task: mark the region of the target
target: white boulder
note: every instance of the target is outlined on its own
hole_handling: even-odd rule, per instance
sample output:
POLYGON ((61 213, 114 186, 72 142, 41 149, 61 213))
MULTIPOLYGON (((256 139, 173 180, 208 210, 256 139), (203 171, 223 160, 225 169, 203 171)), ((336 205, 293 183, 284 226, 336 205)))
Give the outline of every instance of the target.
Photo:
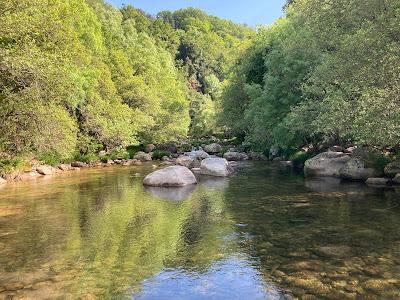
POLYGON ((146 176, 143 182, 143 184, 147 186, 164 187, 175 187, 184 186, 198 183, 194 175, 187 167, 181 166, 171 166, 166 168, 156 171, 146 176))
POLYGON ((222 158, 207 158, 202 161, 200 167, 200 173, 204 175, 207 175, 221 177, 226 177, 232 174, 233 170, 226 159, 222 158))

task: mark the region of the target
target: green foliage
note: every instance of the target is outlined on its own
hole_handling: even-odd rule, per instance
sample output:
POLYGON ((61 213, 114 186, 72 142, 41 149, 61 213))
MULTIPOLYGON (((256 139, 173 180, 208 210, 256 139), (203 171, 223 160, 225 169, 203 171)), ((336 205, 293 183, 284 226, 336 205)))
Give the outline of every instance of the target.
POLYGON ((313 156, 312 154, 304 151, 296 151, 288 156, 288 160, 292 161, 295 166, 300 166, 304 165, 305 161, 309 159, 313 156))
POLYGON ((27 0, 18 1, 6 0, 0 5, 4 13, 1 20, 0 36, 0 150, 16 155, 23 153, 36 153, 51 161, 50 157, 57 157, 61 160, 72 158, 77 150, 86 156, 104 149, 110 152, 120 148, 141 143, 159 143, 171 140, 177 140, 187 135, 190 123, 189 108, 190 101, 202 98, 198 103, 192 103, 192 121, 196 134, 207 134, 215 130, 216 100, 221 92, 221 83, 236 55, 237 50, 254 32, 249 28, 210 16, 196 9, 181 10, 173 13, 163 12, 155 19, 130 5, 118 10, 100 0, 69 0, 65 1, 27 0), (192 93, 200 93, 194 98, 188 95, 188 84, 192 93), (191 83, 198 84, 196 89, 191 83))
POLYGON ((85 153, 87 154, 76 153, 74 156, 74 160, 87 163, 91 162, 100 161, 100 160, 99 156, 94 153, 85 153))
POLYGON ((192 149, 192 144, 185 143, 185 144, 180 145, 179 149, 180 149, 181 152, 190 152, 192 149))
POLYGON ((8 159, 0 159, 0 176, 4 176, 14 171, 28 169, 29 165, 26 160, 23 159, 18 157, 14 157, 16 158, 8 159))
POLYGON ((50 152, 52 153, 42 153, 38 155, 37 159, 43 164, 51 165, 52 166, 56 166, 60 164, 61 162, 59 157, 57 154, 50 152))
POLYGON ((323 1, 309 0, 288 1, 286 18, 278 21, 272 26, 259 31, 258 36, 239 59, 222 94, 220 123, 228 127, 232 134, 240 137, 245 136, 247 141, 251 142, 254 148, 268 148, 274 144, 283 148, 298 147, 311 144, 322 144, 327 145, 353 143, 364 145, 375 145, 381 147, 394 147, 399 145, 400 135, 399 83, 400 53, 399 35, 400 27, 395 14, 400 11, 399 1, 353 0, 323 1))
POLYGON ((161 157, 167 156, 167 157, 171 156, 171 153, 167 151, 159 150, 155 150, 153 153, 152 158, 157 160, 163 158, 161 157))
POLYGON ((190 128, 190 135, 196 138, 199 138, 213 134, 217 130, 216 121, 216 103, 209 97, 197 92, 192 92, 191 103, 191 111, 192 120, 190 128))
POLYGON ((357 153, 357 150, 356 151, 355 156, 361 158, 363 162, 364 162, 366 167, 371 168, 373 168, 379 171, 383 174, 385 166, 391 162, 392 161, 390 157, 383 154, 379 150, 367 148, 363 152, 363 148, 357 153), (360 152, 361 152, 361 155, 357 154, 360 152))
POLYGON ((129 154, 129 158, 131 158, 131 159, 135 156, 137 152, 142 151, 142 152, 145 151, 145 146, 142 144, 138 145, 131 145, 126 148, 126 150, 129 154))

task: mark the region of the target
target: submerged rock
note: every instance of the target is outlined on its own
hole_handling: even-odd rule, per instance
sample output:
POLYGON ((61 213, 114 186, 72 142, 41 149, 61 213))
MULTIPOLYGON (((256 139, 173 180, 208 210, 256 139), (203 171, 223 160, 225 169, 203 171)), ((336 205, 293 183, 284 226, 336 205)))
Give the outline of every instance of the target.
POLYGON ((366 180, 367 185, 374 186, 386 186, 390 184, 390 179, 386 178, 368 178, 367 182, 366 180))
POLYGON ((232 174, 234 170, 230 166, 227 160, 223 158, 207 158, 201 162, 200 170, 201 174, 206 175, 221 177, 226 177, 232 174))
POLYGON ((327 257, 342 258, 347 256, 351 254, 352 250, 352 248, 348 246, 325 246, 321 247, 318 247, 314 249, 314 251, 317 255, 327 257))
POLYGON ((346 154, 342 152, 334 152, 328 151, 330 152, 325 152, 318 155, 310 159, 305 162, 304 171, 306 176, 333 176, 337 177, 340 176, 340 172, 351 158, 346 154))
POLYGON ((206 145, 204 148, 205 152, 213 154, 220 153, 222 150, 222 146, 220 144, 216 143, 211 143, 213 144, 206 145))
POLYGON ((246 155, 248 154, 237 152, 233 152, 229 151, 224 154, 224 158, 228 160, 229 161, 242 161, 247 160, 250 158, 246 155))
POLYGON ((176 187, 189 185, 198 183, 194 175, 187 167, 181 166, 171 166, 166 168, 156 171, 146 176, 142 184, 149 186, 162 187, 176 187))
POLYGON ((376 169, 372 168, 367 168, 363 160, 359 158, 351 158, 340 171, 340 177, 344 179, 353 180, 360 180, 365 181, 369 178, 373 177, 377 177, 381 174, 376 169))

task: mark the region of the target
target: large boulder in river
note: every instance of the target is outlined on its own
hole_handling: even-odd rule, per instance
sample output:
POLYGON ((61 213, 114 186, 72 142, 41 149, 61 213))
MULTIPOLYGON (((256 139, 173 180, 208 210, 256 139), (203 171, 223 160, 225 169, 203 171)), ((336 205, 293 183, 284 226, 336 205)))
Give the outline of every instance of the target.
POLYGON ((340 176, 340 172, 345 166, 351 158, 347 155, 341 152, 335 152, 327 151, 329 152, 324 152, 310 159, 305 162, 304 171, 306 176, 340 176))
POLYGON ((226 159, 222 158, 207 158, 201 162, 200 171, 201 174, 206 175, 221 177, 226 177, 232 174, 233 173, 233 169, 229 165, 228 161, 226 159))
POLYGON ((187 167, 181 166, 171 166, 166 168, 156 171, 146 176, 144 180, 143 184, 147 186, 164 187, 175 187, 184 186, 198 183, 194 175, 187 167))
POLYGON ((369 178, 374 177, 379 177, 379 175, 381 175, 379 171, 373 168, 367 168, 363 160, 359 158, 351 158, 340 171, 340 177, 344 179, 353 180, 358 180, 365 181, 369 178))
POLYGON ((224 158, 229 161, 241 161, 248 160, 249 158, 247 154, 238 152, 233 152, 229 151, 224 154, 224 158))
POLYGON ((139 161, 145 162, 146 161, 152 161, 152 154, 143 152, 142 151, 138 151, 140 152, 137 152, 133 159, 135 159, 139 161))
POLYGON ((400 161, 393 161, 386 166, 384 170, 386 176, 393 177, 400 173, 400 161))
POLYGON ((216 143, 211 143, 213 144, 206 145, 204 148, 205 152, 213 154, 220 153, 222 150, 222 146, 220 144, 216 143))

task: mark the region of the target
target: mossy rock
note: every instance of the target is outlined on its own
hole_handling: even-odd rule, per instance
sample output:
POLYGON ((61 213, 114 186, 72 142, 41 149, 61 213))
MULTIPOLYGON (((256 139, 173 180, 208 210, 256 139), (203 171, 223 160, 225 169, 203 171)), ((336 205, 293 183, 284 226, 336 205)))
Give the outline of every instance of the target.
POLYGON ((398 174, 400 174, 400 161, 393 161, 385 166, 384 171, 385 175, 390 177, 394 177, 398 174))

